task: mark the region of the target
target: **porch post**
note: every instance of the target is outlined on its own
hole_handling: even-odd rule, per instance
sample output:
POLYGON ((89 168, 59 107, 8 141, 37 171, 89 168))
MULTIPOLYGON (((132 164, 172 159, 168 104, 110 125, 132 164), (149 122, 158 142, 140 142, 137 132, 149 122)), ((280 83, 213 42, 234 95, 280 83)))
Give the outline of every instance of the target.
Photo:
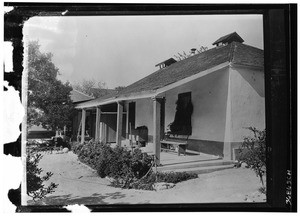
POLYGON ((118 101, 117 104, 118 104, 117 107, 117 125, 116 138, 116 142, 118 146, 121 146, 122 134, 122 128, 123 112, 123 108, 124 104, 123 101, 118 101))
POLYGON ((81 127, 82 125, 81 132, 81 143, 83 144, 84 143, 85 133, 85 126, 86 114, 86 110, 84 109, 82 109, 82 121, 81 119, 82 124, 81 127))
POLYGON ((126 139, 130 138, 129 137, 129 103, 130 102, 126 103, 126 139))
POLYGON ((101 109, 102 108, 98 107, 96 109, 96 118, 95 133, 95 141, 99 141, 100 137, 100 123, 101 113, 101 109))
POLYGON ((161 112, 161 98, 152 97, 153 103, 153 141, 154 151, 156 158, 156 165, 160 165, 160 154, 161 150, 160 139, 160 130, 161 112))
POLYGON ((107 143, 108 141, 108 135, 107 128, 107 124, 105 124, 103 123, 104 132, 103 136, 104 135, 103 141, 104 139, 104 143, 107 143))
POLYGON ((103 122, 100 121, 99 124, 99 141, 102 142, 103 140, 103 122))

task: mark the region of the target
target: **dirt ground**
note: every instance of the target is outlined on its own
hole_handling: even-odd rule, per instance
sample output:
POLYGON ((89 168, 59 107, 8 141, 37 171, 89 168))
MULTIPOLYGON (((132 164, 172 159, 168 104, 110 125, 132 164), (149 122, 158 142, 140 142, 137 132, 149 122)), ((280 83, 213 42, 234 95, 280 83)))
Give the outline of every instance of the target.
POLYGON ((45 199, 35 202, 28 198, 28 205, 58 205, 81 204, 132 204, 167 203, 219 203, 242 202, 265 202, 265 196, 258 192, 258 189, 261 185, 259 179, 251 170, 244 168, 236 168, 223 170, 205 174, 200 174, 198 178, 178 183, 176 186, 170 189, 158 191, 132 190, 116 188, 109 186, 109 180, 98 177, 96 171, 87 166, 79 161, 74 153, 70 152, 62 154, 42 154, 44 155, 39 165, 44 171, 50 171, 54 173, 50 181, 60 185, 56 189, 54 193, 48 195, 45 199))

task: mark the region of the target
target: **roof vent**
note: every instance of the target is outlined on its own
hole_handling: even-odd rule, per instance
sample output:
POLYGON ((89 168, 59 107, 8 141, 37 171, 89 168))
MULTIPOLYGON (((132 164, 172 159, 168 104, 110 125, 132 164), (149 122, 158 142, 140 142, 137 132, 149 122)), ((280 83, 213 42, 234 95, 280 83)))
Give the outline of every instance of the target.
POLYGON ((176 62, 178 62, 173 58, 171 58, 169 59, 157 64, 157 65, 154 66, 157 67, 159 66, 160 69, 164 68, 176 62))
POLYGON ((192 57, 192 55, 195 55, 196 49, 197 48, 192 48, 190 52, 192 57))
POLYGON ((227 45, 235 41, 236 42, 244 43, 243 42, 245 41, 235 32, 232 33, 227 35, 226 35, 222 37, 215 41, 212 45, 216 45, 217 47, 227 45))

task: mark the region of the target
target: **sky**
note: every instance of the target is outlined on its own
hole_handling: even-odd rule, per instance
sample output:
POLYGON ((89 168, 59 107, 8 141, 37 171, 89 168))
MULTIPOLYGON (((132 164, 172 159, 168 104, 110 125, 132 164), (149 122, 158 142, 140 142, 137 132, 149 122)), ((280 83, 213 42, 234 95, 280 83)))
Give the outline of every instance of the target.
POLYGON ((169 15, 167 16, 114 16, 62 17, 34 17, 25 22, 23 33, 26 41, 39 40, 41 52, 50 52, 54 55, 52 60, 60 72, 59 79, 64 82, 79 83, 84 79, 99 82, 105 82, 107 88, 114 88, 118 86, 126 86, 154 72, 159 69, 155 65, 174 56, 185 51, 187 54, 191 48, 198 48, 201 46, 213 48, 212 43, 221 37, 232 32, 236 32, 244 39, 244 43, 258 48, 263 49, 263 20, 262 15, 179 15, 173 16, 169 15))

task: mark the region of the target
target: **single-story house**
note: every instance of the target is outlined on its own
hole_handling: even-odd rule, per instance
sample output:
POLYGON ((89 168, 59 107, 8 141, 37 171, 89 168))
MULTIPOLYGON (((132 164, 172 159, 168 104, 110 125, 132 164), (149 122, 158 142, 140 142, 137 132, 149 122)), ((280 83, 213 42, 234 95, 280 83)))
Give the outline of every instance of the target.
POLYGON ((116 94, 91 100, 77 104, 75 108, 81 111, 81 142, 84 142, 84 133, 86 125, 86 116, 89 115, 94 132, 93 137, 97 140, 104 142, 116 143, 119 145, 130 138, 133 131, 140 127, 146 128, 146 143, 153 143, 153 149, 159 164, 161 148, 161 142, 166 131, 170 130, 179 135, 188 135, 188 149, 209 154, 222 156, 225 160, 234 160, 234 149, 241 144, 244 136, 250 134, 246 128, 251 126, 260 129, 265 129, 265 102, 264 79, 264 54, 263 50, 244 44, 244 40, 235 32, 222 37, 214 42, 215 47, 200 53, 196 53, 185 59, 178 61, 170 59, 158 64, 159 70, 128 86, 116 94))

